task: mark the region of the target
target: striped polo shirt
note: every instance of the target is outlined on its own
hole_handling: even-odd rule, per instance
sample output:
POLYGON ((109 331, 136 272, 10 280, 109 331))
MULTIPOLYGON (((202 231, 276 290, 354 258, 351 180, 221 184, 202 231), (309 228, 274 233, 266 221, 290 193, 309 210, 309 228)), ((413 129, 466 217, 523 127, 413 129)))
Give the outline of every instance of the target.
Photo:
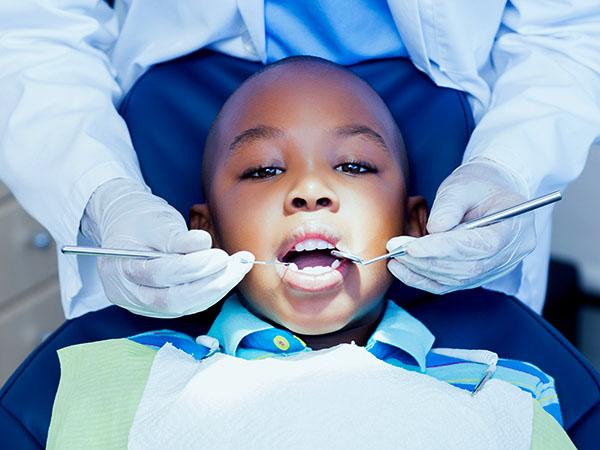
MULTIPOLYGON (((237 297, 233 296, 226 300, 209 333, 195 338, 186 334, 170 330, 155 330, 127 338, 113 339, 70 346, 59 350, 61 377, 54 404, 47 444, 48 449, 83 448, 94 442, 98 448, 126 448, 131 427, 153 368, 157 351, 168 343, 201 362, 218 352, 245 359, 284 358, 304 352, 312 351, 301 339, 290 332, 267 323, 254 315, 241 304, 237 297)), ((485 380, 496 378, 514 385, 531 395, 533 406, 531 449, 574 448, 567 435, 561 427, 562 420, 553 380, 533 365, 523 362, 498 358, 492 351, 432 348, 434 337, 424 325, 392 301, 387 301, 383 316, 365 348, 377 358, 402 370, 414 371, 444 381, 457 388, 473 392, 479 386, 486 390, 485 380)), ((168 379, 163 386, 170 389, 168 379)))
MULTIPOLYGON (((365 348, 382 361, 407 370, 420 372, 460 388, 473 392, 490 378, 499 379, 514 385, 527 392, 550 414, 562 425, 562 418, 553 379, 534 365, 522 361, 498 358, 495 353, 484 350, 433 348, 434 337, 427 327, 394 302, 388 299, 383 317, 368 341, 365 348)), ((226 300, 208 334, 219 342, 220 350, 229 355, 247 359, 259 359, 269 357, 285 357, 301 352, 313 351, 302 340, 289 331, 274 326, 260 319, 243 306, 234 294, 226 300)))

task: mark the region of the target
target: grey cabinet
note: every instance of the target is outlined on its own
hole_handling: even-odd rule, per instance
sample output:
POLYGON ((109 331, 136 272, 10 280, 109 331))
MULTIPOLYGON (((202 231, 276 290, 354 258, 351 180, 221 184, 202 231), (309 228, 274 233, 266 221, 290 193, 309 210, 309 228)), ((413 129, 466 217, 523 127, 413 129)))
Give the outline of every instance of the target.
POLYGON ((47 232, 21 208, 5 186, 0 182, 0 385, 2 385, 30 351, 42 342, 44 338, 65 320, 60 302, 55 245, 47 232))

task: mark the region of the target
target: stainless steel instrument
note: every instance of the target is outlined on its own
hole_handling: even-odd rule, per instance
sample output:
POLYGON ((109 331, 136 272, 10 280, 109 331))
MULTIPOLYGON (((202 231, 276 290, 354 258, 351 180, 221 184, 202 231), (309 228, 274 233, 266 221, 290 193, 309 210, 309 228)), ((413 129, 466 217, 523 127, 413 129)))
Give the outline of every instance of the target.
MULTIPOLYGON (((483 227, 523 214, 552 203, 559 201, 562 197, 560 192, 556 191, 551 193, 519 204, 497 212, 488 215, 481 218, 471 220, 460 224, 453 228, 453 230, 464 229, 470 229, 483 227)), ((406 254, 406 244, 386 254, 367 260, 353 254, 336 250, 332 250, 331 254, 337 257, 347 259, 357 264, 364 265, 368 265, 381 260, 387 259, 406 254)))

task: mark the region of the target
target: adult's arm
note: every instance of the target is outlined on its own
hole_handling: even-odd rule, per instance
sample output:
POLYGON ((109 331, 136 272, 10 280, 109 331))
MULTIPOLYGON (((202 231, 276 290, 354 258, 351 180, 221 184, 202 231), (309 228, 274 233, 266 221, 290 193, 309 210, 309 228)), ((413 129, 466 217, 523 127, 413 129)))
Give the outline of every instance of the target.
POLYGON ((491 104, 477 125, 466 150, 465 161, 478 157, 485 157, 503 164, 522 176, 532 195, 553 188, 562 188, 578 176, 584 167, 589 148, 600 135, 600 3, 594 0, 557 1, 553 0, 540 1, 512 0, 507 7, 491 53, 494 71, 490 82, 492 90, 491 104))
MULTIPOLYGON (((525 281, 533 291, 545 267, 519 267, 521 261, 535 246, 535 236, 548 236, 550 208, 535 212, 535 235, 533 221, 526 216, 479 230, 445 232, 460 222, 464 215, 479 216, 509 206, 511 202, 563 188, 581 173, 590 147, 600 134, 600 5, 596 0, 562 1, 541 1, 513 0, 507 4, 491 53, 491 67, 482 70, 491 89, 491 104, 476 117, 478 122, 465 153, 464 164, 445 180, 437 195, 428 225, 431 235, 416 241, 409 246, 408 255, 390 263, 390 271, 408 284, 439 293, 481 285, 516 294, 525 281), (500 278, 514 269, 511 280, 500 278)), ((539 295, 531 306, 539 310, 544 299, 539 295)), ((403 243, 406 239, 396 239, 387 245, 391 248, 403 243)), ((546 243, 538 240, 538 251, 548 251, 546 243)))
MULTIPOLYGON (((143 182, 127 128, 114 106, 122 96, 122 91, 115 79, 116 75, 108 56, 116 42, 119 30, 119 23, 112 9, 102 0, 21 0, 0 2, 0 124, 0 176, 26 210, 47 228, 57 242, 64 243, 76 242, 81 219, 86 205, 93 191, 104 182, 119 177, 143 182)), ((79 289, 81 284, 75 257, 65 258, 66 277, 62 277, 63 297, 72 297, 79 289)))
MULTIPOLYGON (((25 0, 0 4, 0 28, 6 30, 0 42, 0 99, 5 107, 0 118, 0 174, 27 210, 48 229, 59 244, 77 242, 79 228, 99 245, 138 249, 154 249, 183 255, 147 261, 99 259, 98 270, 106 296, 112 302, 140 314, 169 317, 200 311, 213 304, 235 285, 252 266, 211 247, 210 235, 203 231, 189 231, 181 214, 161 199, 151 194, 143 181, 126 126, 115 108, 123 94, 150 65, 185 54, 216 41, 239 40, 240 26, 235 3, 211 6, 212 2, 204 1, 176 7, 170 3, 149 0, 142 2, 117 1, 113 10, 102 0, 25 0)), ((74 315, 72 300, 82 286, 76 257, 59 255, 61 294, 67 315, 74 315)), ((84 305, 76 310, 79 314, 87 308, 96 309, 103 305, 84 305)), ((251 259, 252 255, 244 253, 243 259, 251 259)))

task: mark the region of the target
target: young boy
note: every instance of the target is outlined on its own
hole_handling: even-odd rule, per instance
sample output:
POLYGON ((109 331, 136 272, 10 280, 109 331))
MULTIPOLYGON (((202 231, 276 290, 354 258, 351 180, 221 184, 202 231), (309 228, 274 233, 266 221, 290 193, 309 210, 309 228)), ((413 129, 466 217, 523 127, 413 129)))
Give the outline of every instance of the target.
POLYGON ((384 296, 393 279, 384 262, 362 267, 331 256, 331 249, 345 250, 369 258, 386 253, 385 244, 392 236, 418 237, 425 234, 426 206, 422 198, 406 196, 407 162, 401 134, 385 104, 366 83, 342 67, 315 58, 301 57, 276 62, 243 83, 222 108, 207 138, 203 167, 203 185, 208 204, 192 206, 190 227, 210 231, 215 245, 251 264, 254 258, 275 264, 256 264, 224 304, 208 335, 197 339, 166 331, 70 347, 60 351, 62 373, 48 438, 48 448, 87 447, 138 448, 191 445, 201 448, 249 446, 360 447, 367 442, 373 447, 422 448, 574 448, 556 421, 562 420, 552 379, 535 367, 517 361, 499 360, 492 352, 432 348, 434 338, 424 326, 384 296))

